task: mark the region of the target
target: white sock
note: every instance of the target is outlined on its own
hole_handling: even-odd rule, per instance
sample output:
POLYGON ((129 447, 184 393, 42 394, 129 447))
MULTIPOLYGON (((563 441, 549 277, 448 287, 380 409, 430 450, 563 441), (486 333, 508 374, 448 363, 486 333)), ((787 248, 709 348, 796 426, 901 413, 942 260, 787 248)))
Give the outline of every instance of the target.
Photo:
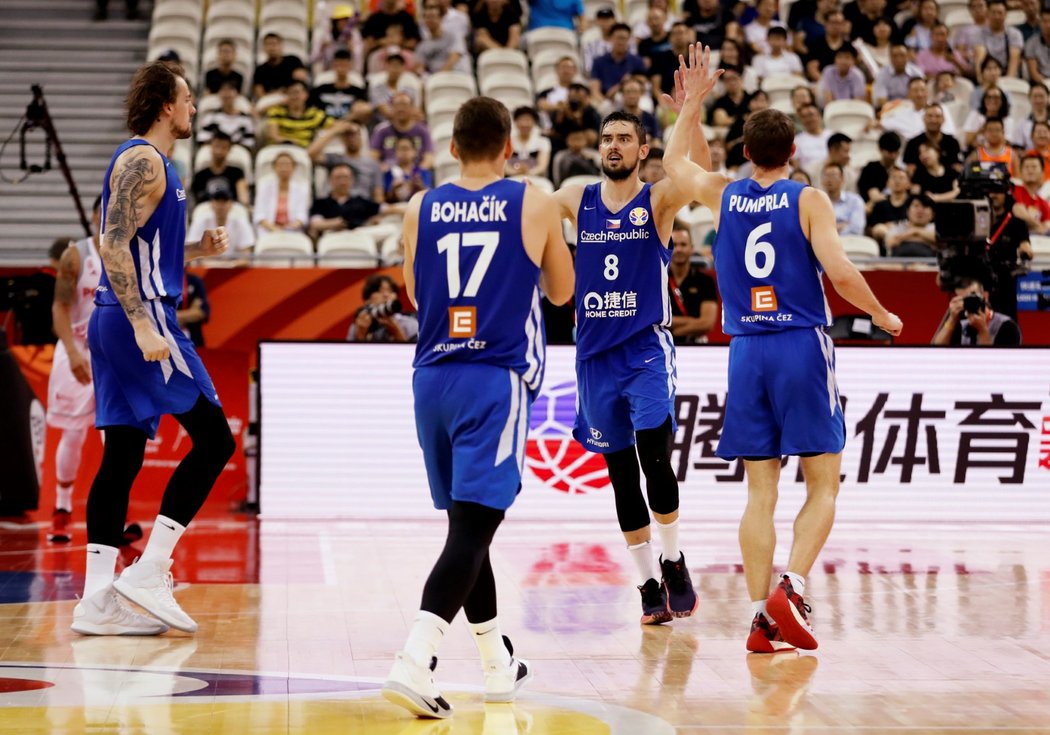
POLYGON ((662 551, 662 560, 676 562, 681 558, 681 552, 679 546, 678 531, 679 521, 677 518, 670 523, 666 524, 656 521, 656 528, 661 541, 662 551))
POLYGON ((84 590, 82 599, 87 599, 102 590, 108 587, 113 583, 118 553, 118 548, 99 544, 88 543, 87 548, 87 558, 84 590))
POLYGON ((436 654, 441 642, 449 627, 449 623, 433 613, 420 610, 416 617, 404 647, 404 653, 418 664, 429 669, 431 660, 436 654))
POLYGON ((154 523, 148 539, 146 547, 142 555, 142 560, 153 560, 166 561, 171 559, 176 545, 185 531, 186 527, 163 515, 158 515, 154 523))
POLYGON ((800 595, 804 595, 805 587, 805 578, 793 572, 788 571, 784 573, 790 580, 794 592, 800 595))
POLYGON ((476 624, 468 622, 468 627, 472 633, 484 666, 487 667, 493 665, 504 667, 509 666, 512 660, 512 656, 504 643, 497 618, 493 618, 492 620, 476 624))
POLYGON ((72 507, 73 483, 67 485, 59 484, 56 487, 56 500, 55 507, 62 510, 71 511, 72 507))
POLYGON ((627 548, 636 566, 642 586, 650 579, 656 579, 657 576, 652 555, 651 540, 646 541, 635 545, 629 545, 627 548))
POLYGON ((766 613, 766 601, 765 599, 751 602, 752 610, 752 619, 756 614, 761 614, 768 619, 768 615, 766 613))

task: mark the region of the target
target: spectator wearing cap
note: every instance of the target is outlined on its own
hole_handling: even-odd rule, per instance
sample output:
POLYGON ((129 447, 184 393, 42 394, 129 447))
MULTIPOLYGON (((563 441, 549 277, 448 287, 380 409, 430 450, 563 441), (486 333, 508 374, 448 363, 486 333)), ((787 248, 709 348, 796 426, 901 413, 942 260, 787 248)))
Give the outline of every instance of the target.
POLYGON ((237 52, 236 45, 232 39, 221 39, 217 47, 217 66, 208 70, 205 75, 204 86, 206 91, 211 94, 218 94, 224 83, 231 83, 239 94, 244 88, 244 76, 234 68, 237 52))
POLYGON ((365 46, 366 54, 371 54, 374 50, 393 45, 397 45, 413 49, 420 39, 419 27, 413 15, 402 6, 401 0, 382 0, 378 8, 368 16, 361 31, 365 46))
POLYGON ((329 171, 337 164, 348 164, 354 172, 352 195, 375 199, 380 202, 383 194, 382 179, 382 171, 378 162, 364 146, 364 137, 367 132, 362 125, 354 121, 340 120, 320 134, 306 151, 315 164, 324 165, 329 171), (341 143, 345 149, 341 152, 330 152, 326 150, 333 142, 341 143))
POLYGON ((278 33, 267 33, 263 39, 263 50, 267 59, 261 64, 257 65, 253 77, 253 93, 256 100, 272 92, 282 92, 295 80, 300 80, 307 85, 310 77, 301 60, 296 56, 283 54, 283 40, 278 33))
POLYGON ((192 242, 200 241, 205 231, 221 227, 225 227, 229 240, 229 248, 223 257, 234 258, 249 253, 255 245, 255 234, 250 222, 243 209, 235 214, 231 190, 225 179, 219 178, 211 180, 207 187, 207 203, 201 212, 195 212, 189 229, 188 240, 192 242))
POLYGON ((538 28, 552 27, 563 28, 569 30, 577 30, 584 13, 583 0, 535 0, 529 4, 529 31, 538 28))
POLYGON ((926 76, 922 69, 910 61, 907 47, 903 44, 898 43, 891 46, 890 51, 889 64, 880 69, 874 80, 872 91, 873 106, 878 110, 888 102, 905 99, 908 94, 908 85, 911 78, 926 76))
POLYGON ((865 79, 862 72, 856 67, 856 52, 852 45, 844 45, 836 51, 834 64, 822 71, 820 86, 822 91, 825 104, 834 100, 865 99, 867 94, 865 79))
POLYGON ((512 155, 506 167, 506 175, 511 176, 520 176, 525 175, 546 177, 551 160, 551 141, 540 133, 537 111, 530 107, 519 107, 513 112, 514 132, 511 137, 512 155))
POLYGON ((395 163, 397 138, 410 137, 414 139, 420 160, 419 165, 430 171, 433 166, 433 143, 427 126, 418 121, 419 112, 405 93, 396 93, 391 102, 391 114, 388 122, 377 125, 372 134, 371 141, 372 154, 385 172, 395 163))
POLYGON ((568 98, 557 109, 552 117, 552 146, 556 151, 565 147, 567 135, 570 131, 581 129, 585 132, 586 146, 591 147, 596 146, 601 123, 601 115, 590 103, 590 91, 587 85, 580 82, 574 82, 570 85, 568 98))
POLYGON ((254 220, 259 231, 303 231, 308 220, 311 196, 310 187, 303 179, 293 178, 297 164, 290 154, 283 152, 277 155, 273 162, 274 176, 263 177, 258 183, 255 201, 254 220))
POLYGON ((266 133, 267 143, 288 143, 307 148, 319 130, 331 125, 333 120, 326 115, 324 110, 309 104, 309 90, 306 82, 296 79, 291 82, 286 89, 285 103, 272 106, 267 111, 266 133))
POLYGON ((802 76, 803 72, 802 60, 793 51, 787 50, 788 35, 786 29, 776 26, 768 30, 768 42, 769 52, 758 54, 752 59, 752 65, 758 77, 768 77, 774 75, 793 74, 802 76))
POLYGON ((195 174, 192 180, 190 188, 195 200, 199 203, 208 200, 207 187, 210 182, 217 179, 223 180, 231 192, 236 192, 236 199, 246 206, 250 203, 249 197, 248 184, 243 170, 238 167, 229 165, 228 157, 232 148, 232 144, 230 136, 221 131, 217 131, 212 134, 209 146, 211 155, 209 165, 195 174))
POLYGON ((622 82, 631 75, 646 73, 646 65, 640 57, 630 52, 631 32, 629 25, 619 23, 614 25, 610 33, 610 51, 594 60, 591 72, 591 88, 593 96, 597 99, 613 100, 620 92, 622 82))
POLYGON ((590 75, 594 60, 610 51, 611 47, 611 33, 613 26, 617 24, 615 10, 610 6, 600 8, 596 11, 594 24, 582 34, 580 43, 582 52, 584 73, 590 75))
POLYGON ((387 49, 385 62, 386 72, 386 77, 380 81, 369 84, 369 100, 382 118, 389 120, 393 112, 392 100, 397 95, 407 95, 412 105, 419 104, 417 88, 413 83, 414 76, 406 71, 406 60, 400 49, 387 49))
POLYGON ((352 68, 352 58, 349 49, 342 48, 334 51, 331 66, 336 78, 331 82, 316 86, 311 90, 309 106, 323 110, 328 117, 336 120, 346 118, 365 122, 371 117, 372 107, 368 100, 367 90, 356 85, 350 75, 352 68))
POLYGON ((473 48, 476 55, 490 49, 516 49, 520 45, 522 28, 520 6, 508 0, 481 0, 474 8, 470 16, 474 31, 473 36, 473 48))
POLYGON ((331 69, 337 52, 343 49, 351 53, 351 61, 358 60, 354 71, 363 72, 364 45, 360 30, 360 19, 355 7, 351 4, 340 3, 332 7, 328 33, 314 33, 315 49, 310 58, 311 65, 319 64, 326 70, 331 69))
POLYGON ((445 71, 453 71, 470 73, 471 69, 464 38, 455 36, 447 31, 442 24, 442 10, 437 0, 427 0, 423 14, 423 26, 428 32, 416 48, 417 67, 416 71, 421 74, 432 74, 445 71))
POLYGON ((200 118, 197 139, 198 144, 208 144, 214 135, 220 132, 228 136, 233 144, 241 145, 250 151, 254 150, 256 145, 254 121, 250 115, 238 108, 237 103, 240 96, 234 82, 227 80, 220 86, 218 94, 222 104, 221 108, 204 113, 200 118))
POLYGON ((334 165, 329 174, 329 196, 315 200, 310 209, 309 224, 309 235, 315 239, 327 232, 341 231, 358 227, 367 224, 378 216, 401 211, 396 207, 385 204, 371 198, 353 195, 354 176, 351 167, 344 163, 334 165))
POLYGON ((879 159, 865 164, 858 177, 857 188, 859 195, 870 205, 878 202, 885 198, 883 191, 887 186, 890 174, 897 167, 901 149, 901 140, 895 133, 883 133, 878 140, 879 159))

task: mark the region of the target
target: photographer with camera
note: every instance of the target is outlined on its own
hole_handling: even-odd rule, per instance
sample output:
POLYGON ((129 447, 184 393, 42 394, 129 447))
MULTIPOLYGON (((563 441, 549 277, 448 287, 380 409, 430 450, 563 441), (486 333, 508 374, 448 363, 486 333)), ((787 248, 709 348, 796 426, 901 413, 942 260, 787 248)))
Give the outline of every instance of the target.
POLYGON ((935 345, 972 346, 1019 346, 1022 340, 1019 326, 1013 319, 996 311, 988 304, 984 288, 977 279, 965 278, 960 280, 947 311, 931 343, 935 345))
POLYGON ((987 196, 991 211, 991 224, 987 250, 993 285, 989 294, 989 302, 996 311, 1017 319, 1016 274, 1019 268, 1023 270, 1023 264, 1033 258, 1033 252, 1029 237, 1028 225, 1013 213, 1014 198, 1002 190, 989 192, 987 196))
POLYGON ((418 335, 418 322, 415 316, 403 314, 403 306, 399 298, 399 287, 389 275, 375 274, 366 279, 362 292, 364 304, 356 313, 347 335, 347 340, 354 342, 415 342, 418 335))

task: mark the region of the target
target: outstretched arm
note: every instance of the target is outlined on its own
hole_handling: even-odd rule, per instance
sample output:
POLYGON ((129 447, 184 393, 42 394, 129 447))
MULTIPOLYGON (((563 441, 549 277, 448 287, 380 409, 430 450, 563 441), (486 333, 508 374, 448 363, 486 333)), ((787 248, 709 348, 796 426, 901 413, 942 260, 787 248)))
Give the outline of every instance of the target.
MULTIPOLYGON (((712 166, 709 144, 703 132, 703 126, 698 122, 690 127, 689 150, 689 159, 705 170, 710 170, 712 166)), ((676 116, 680 116, 681 111, 684 104, 686 95, 681 74, 676 70, 674 76, 675 82, 674 97, 665 93, 661 94, 661 99, 664 104, 675 112, 676 116)), ((680 121, 680 117, 676 117, 676 122, 680 121)))

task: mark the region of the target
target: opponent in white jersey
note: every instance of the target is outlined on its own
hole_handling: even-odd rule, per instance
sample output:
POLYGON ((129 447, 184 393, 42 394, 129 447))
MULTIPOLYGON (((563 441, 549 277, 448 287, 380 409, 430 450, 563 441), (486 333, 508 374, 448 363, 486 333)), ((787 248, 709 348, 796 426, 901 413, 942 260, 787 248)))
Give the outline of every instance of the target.
POLYGON ((93 236, 79 241, 64 250, 59 262, 53 306, 53 328, 58 340, 54 354, 48 389, 47 423, 63 432, 56 451, 56 502, 48 537, 49 541, 58 543, 71 541, 70 525, 73 487, 78 472, 83 445, 95 419, 95 405, 87 338, 88 321, 95 307, 94 296, 103 269, 98 250, 99 219, 101 196, 95 201, 92 218, 93 236))

